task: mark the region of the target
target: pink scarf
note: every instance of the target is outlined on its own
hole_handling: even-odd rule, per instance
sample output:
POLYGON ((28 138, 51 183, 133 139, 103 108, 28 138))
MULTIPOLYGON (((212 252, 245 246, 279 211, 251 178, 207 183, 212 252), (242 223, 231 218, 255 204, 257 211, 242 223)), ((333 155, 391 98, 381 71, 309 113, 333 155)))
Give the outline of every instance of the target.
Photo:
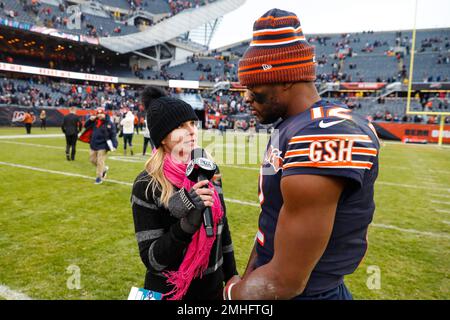
MULTIPOLYGON (((173 295, 167 300, 181 300, 188 290, 192 280, 199 277, 201 278, 203 273, 207 268, 211 249, 216 238, 217 230, 217 224, 223 216, 223 212, 220 199, 216 190, 210 181, 209 186, 214 190, 212 211, 214 226, 214 237, 207 237, 203 224, 197 232, 193 235, 192 240, 188 247, 182 263, 177 271, 170 271, 163 274, 168 278, 167 283, 174 285, 174 289, 163 296, 173 295)), ((195 183, 189 180, 185 175, 187 164, 178 163, 174 162, 170 154, 166 153, 163 166, 164 174, 171 183, 178 188, 184 187, 188 192, 195 183)))

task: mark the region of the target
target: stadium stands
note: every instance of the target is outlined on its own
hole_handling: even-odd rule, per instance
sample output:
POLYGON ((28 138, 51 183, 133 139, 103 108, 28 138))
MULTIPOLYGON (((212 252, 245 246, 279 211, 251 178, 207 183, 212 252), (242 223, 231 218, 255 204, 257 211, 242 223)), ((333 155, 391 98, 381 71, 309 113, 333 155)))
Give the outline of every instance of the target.
MULTIPOLYGON (((206 81, 212 84, 222 81, 237 82, 238 61, 249 45, 248 40, 222 48, 191 55, 187 54, 183 58, 160 64, 162 69, 157 69, 158 65, 146 63, 145 55, 153 56, 153 49, 144 50, 138 60, 133 60, 133 54, 122 55, 122 61, 115 57, 120 54, 97 45, 89 48, 80 45, 78 51, 68 52, 63 60, 54 55, 54 46, 43 47, 44 55, 27 55, 19 44, 15 45, 16 52, 0 53, 0 62, 5 62, 71 71, 101 74, 133 79, 166 81, 172 79, 206 81), (110 54, 106 60, 99 52, 110 54)), ((0 18, 61 30, 66 33, 89 36, 95 38, 127 35, 140 31, 139 26, 126 23, 139 16, 139 12, 146 12, 144 19, 155 17, 155 22, 163 21, 184 10, 198 7, 213 2, 202 0, 177 1, 171 0, 99 0, 90 2, 74 1, 63 1, 60 5, 36 1, 2 0, 0 4, 0 18)), ((408 78, 412 35, 411 31, 374 32, 370 31, 347 34, 333 34, 307 35, 308 41, 316 47, 317 83, 368 82, 406 82, 408 78)), ((63 81, 41 77, 34 77, 27 81, 21 78, 0 79, 0 104, 18 104, 26 106, 66 106, 74 104, 84 108, 89 108, 102 104, 114 110, 126 105, 135 107, 139 86, 127 86, 123 89, 97 83, 83 83, 79 81, 63 81)), ((417 30, 415 63, 413 82, 448 82, 450 78, 450 29, 417 30)), ((354 106, 355 112, 379 121, 389 119, 392 114, 392 121, 411 120, 403 117, 405 112, 406 99, 386 93, 384 98, 377 99, 376 94, 360 98, 344 95, 340 99, 354 106)), ((245 114, 248 110, 240 95, 221 92, 221 96, 196 92, 179 96, 201 110, 205 105, 207 113, 222 115, 232 115, 245 114)), ((413 99, 411 109, 421 111, 448 111, 448 96, 432 95, 413 99)), ((168 43, 170 53, 173 57, 178 43, 186 42, 186 46, 195 44, 181 37, 168 43)), ((0 48, 7 49, 9 44, 0 42, 0 48)))
MULTIPOLYGON (((317 70, 319 81, 363 81, 367 82, 382 81, 389 82, 402 81, 408 76, 412 33, 408 31, 396 32, 364 32, 348 34, 332 34, 310 35, 307 39, 316 46, 316 56, 319 63, 317 70), (397 55, 395 51, 403 51, 403 58, 397 55)), ((0 15, 5 18, 55 28, 65 32, 96 37, 107 37, 132 34, 139 31, 138 27, 127 24, 126 19, 139 10, 168 17, 178 13, 185 9, 206 5, 207 1, 194 0, 186 1, 144 0, 134 0, 94 1, 110 9, 117 8, 124 10, 126 15, 116 16, 113 11, 104 10, 97 15, 90 11, 81 12, 79 29, 74 29, 74 24, 68 19, 75 19, 72 13, 74 6, 62 5, 57 6, 46 3, 34 4, 30 1, 2 0, 3 6, 0 15)), ((171 79, 202 80, 214 82, 226 80, 236 81, 238 60, 249 44, 244 41, 226 49, 231 55, 229 64, 221 60, 208 60, 215 55, 221 56, 222 50, 217 50, 209 54, 210 57, 201 58, 193 64, 191 60, 181 65, 167 66, 162 70, 149 70, 142 68, 138 73, 142 79, 171 79), (201 67, 209 64, 214 66, 210 72, 201 67)), ((416 61, 413 81, 447 81, 450 77, 450 29, 431 29, 429 30, 418 30, 416 41, 416 61)), ((132 77, 136 76, 136 70, 129 70, 128 74, 120 70, 121 76, 132 77)))

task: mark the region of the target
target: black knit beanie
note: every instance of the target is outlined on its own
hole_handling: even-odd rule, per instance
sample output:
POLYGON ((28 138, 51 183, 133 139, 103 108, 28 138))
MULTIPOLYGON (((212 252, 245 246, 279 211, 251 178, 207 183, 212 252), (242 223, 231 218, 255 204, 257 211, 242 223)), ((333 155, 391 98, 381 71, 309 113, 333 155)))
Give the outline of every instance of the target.
POLYGON ((149 130, 151 139, 157 149, 161 144, 162 140, 172 131, 185 122, 192 120, 197 121, 198 119, 192 107, 187 103, 182 100, 170 97, 168 97, 165 91, 157 87, 151 86, 145 88, 142 94, 142 101, 146 110, 147 122, 147 126, 149 130))

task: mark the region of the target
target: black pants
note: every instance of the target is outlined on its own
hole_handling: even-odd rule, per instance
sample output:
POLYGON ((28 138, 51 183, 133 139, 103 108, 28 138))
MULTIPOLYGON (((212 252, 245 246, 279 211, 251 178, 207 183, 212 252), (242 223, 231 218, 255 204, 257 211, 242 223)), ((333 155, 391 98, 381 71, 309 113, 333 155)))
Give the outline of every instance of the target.
POLYGON ((66 135, 66 155, 68 158, 70 153, 71 160, 75 160, 76 146, 78 135, 76 134, 72 135, 66 135))
POLYGON ((123 134, 124 148, 126 151, 127 147, 127 143, 130 147, 131 149, 132 145, 133 134, 123 134))
POLYGON ((150 138, 148 138, 144 137, 143 151, 143 155, 147 154, 146 153, 147 147, 149 143, 152 150, 154 147, 153 143, 150 138))
POLYGON ((25 126, 27 134, 31 134, 31 130, 32 124, 28 123, 26 123, 25 126))
POLYGON ((41 119, 41 128, 40 126, 41 130, 43 129, 46 130, 46 119, 41 119))

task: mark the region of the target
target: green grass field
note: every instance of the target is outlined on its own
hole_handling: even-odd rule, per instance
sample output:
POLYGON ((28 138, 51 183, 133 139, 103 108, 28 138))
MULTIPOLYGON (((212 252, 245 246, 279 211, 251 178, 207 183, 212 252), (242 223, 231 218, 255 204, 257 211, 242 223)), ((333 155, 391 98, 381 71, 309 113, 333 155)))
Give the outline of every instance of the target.
MULTIPOLYGON (((145 269, 139 257, 129 200, 132 180, 142 170, 145 159, 141 156, 123 157, 122 148, 110 155, 108 181, 101 185, 94 185, 95 168, 88 162, 88 145, 79 142, 76 162, 66 162, 64 151, 65 141, 63 137, 28 138, 5 137, 9 135, 24 135, 24 128, 0 128, 0 285, 25 294, 34 299, 126 299, 131 286, 143 286, 145 269), (69 289, 67 285, 72 275, 69 266, 77 266, 80 271, 80 289, 69 289)), ((392 144, 385 143, 380 153, 381 165, 376 191, 376 209, 374 221, 369 231, 369 249, 366 257, 356 272, 345 279, 355 299, 450 299, 450 293, 450 149, 446 147, 392 144), (367 283, 372 265, 378 267, 381 273, 381 289, 369 289, 367 283)), ((258 165, 221 165, 228 215, 239 271, 243 273, 257 228, 259 210, 257 205, 257 187, 258 165)), ((59 128, 50 128, 45 132, 33 127, 33 135, 44 133, 60 133, 59 128)), ((136 154, 142 149, 142 136, 134 136, 136 154)), ((246 150, 245 140, 238 145, 238 153, 246 150)), ((220 149, 214 156, 222 157, 220 149)))

